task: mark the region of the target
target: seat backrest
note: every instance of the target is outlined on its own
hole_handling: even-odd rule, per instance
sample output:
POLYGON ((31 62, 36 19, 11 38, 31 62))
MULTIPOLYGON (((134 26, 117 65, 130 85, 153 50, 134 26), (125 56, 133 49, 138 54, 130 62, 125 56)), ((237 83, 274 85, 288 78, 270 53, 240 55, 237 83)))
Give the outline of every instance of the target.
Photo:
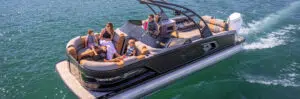
POLYGON ((71 47, 69 46, 74 46, 77 51, 82 48, 84 48, 84 43, 82 41, 82 37, 78 36, 70 40, 67 44, 66 48, 71 47))
POLYGON ((80 36, 78 36, 70 40, 67 44, 66 49, 68 54, 72 55, 73 58, 77 59, 78 55, 78 51, 83 48, 84 48, 84 43, 82 41, 80 36))
POLYGON ((100 62, 89 60, 81 60, 80 63, 83 67, 91 70, 102 71, 112 70, 117 69, 124 66, 127 66, 138 61, 137 57, 133 56, 131 57, 126 57, 123 61, 125 62, 122 64, 118 64, 115 62, 100 62))
MULTIPOLYGON (((228 25, 226 21, 219 19, 215 19, 214 17, 210 16, 202 16, 202 18, 207 24, 210 30, 214 33, 220 33, 218 32, 228 31, 228 25)), ((204 22, 200 20, 199 24, 202 28, 203 27, 205 26, 204 22)))
POLYGON ((117 52, 121 55, 124 53, 127 46, 127 41, 128 35, 127 34, 123 32, 118 29, 115 30, 116 34, 115 32, 115 37, 114 38, 116 42, 115 43, 116 48, 117 52))
POLYGON ((154 48, 145 44, 144 43, 140 41, 136 41, 135 44, 138 51, 137 51, 139 55, 141 51, 142 52, 144 47, 146 47, 150 53, 151 54, 155 54, 159 53, 162 49, 154 48))
POLYGON ((123 46, 124 48, 125 41, 125 37, 124 33, 117 32, 119 33, 116 32, 113 39, 113 42, 117 51, 117 53, 121 54, 122 52, 123 46))

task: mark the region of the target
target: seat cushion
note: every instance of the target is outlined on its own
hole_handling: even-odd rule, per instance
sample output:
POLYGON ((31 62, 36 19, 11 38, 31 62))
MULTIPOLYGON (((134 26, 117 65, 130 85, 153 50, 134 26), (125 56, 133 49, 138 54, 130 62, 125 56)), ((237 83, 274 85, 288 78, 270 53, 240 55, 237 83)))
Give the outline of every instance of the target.
POLYGON ((83 48, 84 47, 84 43, 82 41, 80 36, 78 36, 74 38, 69 41, 66 47, 67 48, 71 46, 74 46, 76 50, 77 51, 83 48))
POLYGON ((161 49, 155 48, 154 48, 143 43, 143 42, 138 41, 136 42, 135 43, 136 47, 138 50, 138 52, 143 52, 143 49, 146 47, 150 53, 151 54, 155 54, 161 51, 161 49))
POLYGON ((178 38, 186 38, 194 40, 197 39, 201 38, 200 31, 197 29, 192 29, 194 30, 183 32, 178 32, 178 35, 177 33, 178 38))
POLYGON ((100 71, 112 70, 117 69, 124 66, 127 66, 138 61, 138 60, 136 56, 132 56, 130 57, 126 57, 123 61, 125 62, 121 65, 123 66, 119 66, 118 62, 101 62, 97 61, 89 60, 84 59, 80 61, 80 63, 83 67, 91 70, 100 71))
POLYGON ((67 49, 68 54, 69 54, 75 59, 77 59, 77 55, 78 57, 76 50, 74 46, 69 46, 67 49))
POLYGON ((83 67, 91 70, 100 71, 104 71, 118 69, 119 67, 118 65, 113 62, 100 62, 88 60, 82 60, 81 64, 82 64, 83 67))

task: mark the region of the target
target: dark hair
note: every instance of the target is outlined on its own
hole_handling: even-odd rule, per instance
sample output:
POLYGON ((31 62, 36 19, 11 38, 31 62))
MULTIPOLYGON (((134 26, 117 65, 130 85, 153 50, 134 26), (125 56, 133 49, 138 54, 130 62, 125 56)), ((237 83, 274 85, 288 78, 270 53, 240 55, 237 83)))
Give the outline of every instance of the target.
POLYGON ((148 15, 152 18, 154 18, 154 15, 152 14, 148 15))
MULTIPOLYGON (((98 50, 97 53, 106 53, 108 52, 104 50, 100 47, 102 46, 98 46, 94 48, 98 50)), ((106 47, 106 46, 105 45, 105 47, 106 47)))
POLYGON ((161 18, 159 14, 156 14, 154 19, 156 23, 159 23, 161 18))
POLYGON ((114 27, 112 23, 110 21, 109 23, 108 21, 107 26, 111 27, 109 29, 110 32, 114 33, 114 27))
POLYGON ((94 55, 92 58, 94 59, 92 60, 100 61, 98 60, 103 61, 105 58, 106 60, 106 57, 107 51, 106 51, 102 49, 98 46, 99 47, 95 47, 98 51, 97 50, 98 55, 94 55))

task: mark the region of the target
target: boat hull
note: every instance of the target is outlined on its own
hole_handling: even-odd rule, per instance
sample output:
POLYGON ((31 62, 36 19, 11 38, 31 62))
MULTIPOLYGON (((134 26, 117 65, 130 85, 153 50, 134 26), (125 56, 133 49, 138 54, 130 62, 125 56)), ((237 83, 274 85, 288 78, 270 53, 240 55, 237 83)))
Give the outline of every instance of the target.
POLYGON ((213 54, 237 45, 243 42, 243 40, 236 40, 236 31, 228 31, 208 38, 202 39, 197 40, 190 43, 172 48, 166 48, 166 51, 161 53, 139 61, 114 70, 100 71, 90 70, 85 68, 69 55, 67 53, 69 65, 75 67, 70 71, 75 75, 77 74, 81 84, 86 88, 90 90, 97 91, 105 92, 110 91, 120 91, 137 84, 142 83, 148 80, 156 77, 162 75, 164 75, 179 68, 187 67, 185 65, 192 62, 201 60, 205 57, 207 57, 213 54))
POLYGON ((65 61, 61 62, 56 65, 56 69, 66 85, 79 97, 82 98, 106 98, 108 97, 116 99, 129 99, 142 97, 155 91, 183 77, 187 76, 192 73, 196 72, 206 67, 218 62, 235 54, 241 51, 242 51, 242 44, 237 44, 235 45, 227 48, 220 51, 204 57, 198 60, 192 62, 182 67, 175 70, 169 71, 159 76, 154 77, 143 82, 127 88, 123 90, 115 91, 100 92, 90 91, 85 88, 81 85, 83 81, 79 78, 81 77, 75 75, 80 75, 80 71, 79 74, 77 74, 71 73, 71 67, 74 66, 72 63, 65 61))

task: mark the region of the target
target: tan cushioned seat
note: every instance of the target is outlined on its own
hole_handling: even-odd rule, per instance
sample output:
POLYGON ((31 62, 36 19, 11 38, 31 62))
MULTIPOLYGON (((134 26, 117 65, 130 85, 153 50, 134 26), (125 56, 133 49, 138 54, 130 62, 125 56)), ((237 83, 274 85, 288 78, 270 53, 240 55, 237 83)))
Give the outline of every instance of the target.
POLYGON ((115 47, 117 52, 117 53, 121 54, 122 52, 125 41, 125 34, 124 33, 116 32, 114 38, 113 37, 115 47))
MULTIPOLYGON (((98 71, 102 71, 111 70, 117 69, 121 66, 119 66, 114 62, 99 62, 95 61, 85 60, 86 61, 82 62, 82 66, 85 68, 92 70, 98 71)), ((137 57, 133 56, 132 57, 128 57, 124 59, 124 65, 122 66, 126 66, 130 64, 134 63, 138 61, 137 57)))
POLYGON ((177 38, 188 38, 192 40, 199 39, 201 37, 200 32, 198 29, 192 29, 194 30, 183 32, 178 32, 178 35, 175 35, 179 37, 177 38))
POLYGON ((160 52, 161 50, 162 49, 152 48, 152 47, 145 44, 139 41, 135 42, 136 47, 138 50, 138 52, 142 52, 143 47, 146 47, 150 53, 151 54, 156 54, 160 52))
POLYGON ((84 48, 84 46, 80 36, 78 36, 74 38, 69 41, 66 47, 67 48, 71 46, 74 46, 76 50, 77 51, 81 49, 82 48, 84 48))
POLYGON ((73 58, 77 59, 78 53, 79 50, 83 48, 84 45, 83 44, 80 36, 78 36, 70 40, 67 44, 66 48, 69 54, 70 54, 74 57, 73 58))
POLYGON ((77 53, 75 47, 71 46, 68 48, 67 47, 67 51, 73 58, 77 59, 77 53))

